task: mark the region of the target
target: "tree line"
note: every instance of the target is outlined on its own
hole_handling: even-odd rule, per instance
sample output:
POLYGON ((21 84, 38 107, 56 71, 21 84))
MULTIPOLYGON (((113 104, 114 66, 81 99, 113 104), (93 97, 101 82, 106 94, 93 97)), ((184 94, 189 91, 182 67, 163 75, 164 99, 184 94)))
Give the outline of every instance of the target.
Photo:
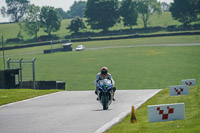
MULTIPOLYGON (((199 21, 200 19, 200 0, 174 0, 169 6, 167 3, 163 2, 161 3, 156 0, 121 0, 123 1, 115 0, 101 0, 97 1, 93 0, 88 0, 86 4, 86 6, 84 14, 87 19, 86 22, 90 25, 92 29, 101 29, 106 32, 111 27, 122 20, 124 26, 127 26, 131 28, 131 30, 134 25, 137 25, 137 20, 139 16, 140 16, 143 22, 144 28, 147 28, 149 21, 150 16, 155 13, 159 15, 163 12, 162 11, 168 10, 172 13, 172 17, 180 22, 185 26, 189 25, 190 23, 199 21)), ((79 18, 75 17, 72 22, 68 28, 72 31, 76 33, 78 32, 79 28, 83 28, 85 27, 83 22, 81 18, 79 18)))
MULTIPOLYGON (((154 13, 158 14, 158 15, 162 13, 162 9, 164 10, 168 10, 172 13, 172 17, 185 25, 195 22, 200 20, 200 0, 175 0, 169 5, 166 3, 161 3, 156 0, 121 0, 123 1, 115 0, 87 0, 87 2, 83 1, 75 1, 68 12, 63 11, 61 8, 56 9, 48 6, 40 7, 30 3, 28 0, 6 0, 7 8, 2 6, 1 13, 5 16, 11 16, 11 19, 15 22, 19 22, 20 28, 27 32, 28 35, 33 36, 37 39, 37 34, 40 28, 43 28, 46 33, 51 37, 51 32, 55 32, 59 30, 61 25, 61 20, 67 18, 73 18, 67 29, 70 29, 71 32, 78 33, 80 29, 86 28, 85 24, 82 18, 86 18, 87 24, 93 29, 100 29, 104 32, 107 32, 109 28, 114 26, 117 23, 123 21, 123 25, 131 28, 135 25, 137 25, 137 21, 138 17, 141 17, 143 22, 144 28, 147 28, 150 16, 154 13)), ((21 31, 17 34, 20 36, 21 31)))

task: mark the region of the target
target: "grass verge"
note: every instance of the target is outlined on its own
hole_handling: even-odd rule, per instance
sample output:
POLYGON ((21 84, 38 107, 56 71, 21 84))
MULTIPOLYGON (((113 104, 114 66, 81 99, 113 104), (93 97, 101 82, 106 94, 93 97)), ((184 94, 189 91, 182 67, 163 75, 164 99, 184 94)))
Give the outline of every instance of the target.
POLYGON ((25 89, 0 89, 0 106, 6 104, 19 101, 35 97, 43 95, 52 93, 60 91, 61 90, 41 90, 25 89))
POLYGON ((169 90, 168 88, 164 89, 145 103, 137 110, 136 111, 137 123, 133 123, 135 124, 130 123, 131 115, 129 115, 120 123, 114 126, 108 131, 106 133, 159 133, 161 132, 164 133, 169 133, 167 132, 174 133, 199 133, 200 131, 200 125, 199 127, 200 121, 200 111, 199 113, 200 107, 200 100, 199 102, 200 94, 200 86, 190 87, 190 93, 189 95, 175 96, 169 96, 169 90), (185 105, 185 111, 186 119, 184 120, 178 120, 174 121, 162 122, 149 123, 148 120, 147 106, 150 105, 166 104, 170 104, 171 103, 184 103, 185 105))

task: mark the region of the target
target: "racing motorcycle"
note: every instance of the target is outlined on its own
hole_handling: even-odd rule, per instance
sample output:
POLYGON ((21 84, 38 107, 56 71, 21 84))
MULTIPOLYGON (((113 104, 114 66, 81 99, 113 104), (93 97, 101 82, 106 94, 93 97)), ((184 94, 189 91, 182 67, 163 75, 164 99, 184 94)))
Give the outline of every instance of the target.
POLYGON ((100 80, 97 85, 98 87, 98 94, 97 92, 99 101, 102 105, 103 106, 103 110, 107 110, 109 106, 112 102, 113 96, 114 96, 114 92, 112 88, 113 86, 111 80, 107 79, 102 79, 104 80, 100 80))

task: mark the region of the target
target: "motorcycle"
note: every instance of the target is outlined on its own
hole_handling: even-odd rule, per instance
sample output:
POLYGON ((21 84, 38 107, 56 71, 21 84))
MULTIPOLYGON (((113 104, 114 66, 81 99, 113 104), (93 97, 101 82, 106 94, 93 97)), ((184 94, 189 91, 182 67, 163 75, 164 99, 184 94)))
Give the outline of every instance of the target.
POLYGON ((97 85, 98 87, 98 93, 97 91, 99 101, 102 105, 103 106, 103 110, 107 110, 109 106, 112 102, 113 96, 114 96, 114 92, 112 88, 113 86, 111 80, 107 79, 102 79, 104 80, 100 80, 97 85))

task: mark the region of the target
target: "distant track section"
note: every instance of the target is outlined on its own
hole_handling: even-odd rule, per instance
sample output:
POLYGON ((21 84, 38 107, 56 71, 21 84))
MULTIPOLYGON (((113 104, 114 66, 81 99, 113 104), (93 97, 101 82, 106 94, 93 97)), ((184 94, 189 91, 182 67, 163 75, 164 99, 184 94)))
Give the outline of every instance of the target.
MULTIPOLYGON (((200 32, 184 32, 180 33, 167 33, 159 34, 143 35, 136 34, 132 35, 119 36, 111 37, 113 36, 109 37, 101 37, 97 38, 93 37, 89 38, 71 39, 71 42, 78 42, 95 41, 99 41, 110 40, 127 39, 138 38, 155 37, 173 36, 192 35, 200 35, 200 32)), ((5 50, 17 49, 31 47, 41 46, 54 44, 65 43, 69 42, 69 40, 57 40, 53 41, 50 41, 37 43, 29 44, 18 46, 8 47, 4 47, 4 49, 5 50)), ((0 52, 1 50, 2 52, 3 48, 0 48, 0 52)))
MULTIPOLYGON (((186 46, 200 46, 200 43, 191 43, 187 44, 150 44, 152 45, 148 44, 144 45, 140 45, 124 46, 112 46, 102 47, 88 48, 84 49, 87 50, 98 50, 103 49, 118 48, 125 48, 140 47, 165 47, 163 46, 168 47, 173 47, 177 46, 175 47, 186 46)), ((14 54, 9 54, 11 55, 7 54, 6 56, 10 56, 8 57, 19 55, 24 55, 37 54, 41 54, 44 52, 42 51, 38 52, 37 50, 37 52, 33 52, 29 53, 31 52, 26 53, 14 54)), ((0 55, 1 58, 3 56, 1 55, 0 55)))

